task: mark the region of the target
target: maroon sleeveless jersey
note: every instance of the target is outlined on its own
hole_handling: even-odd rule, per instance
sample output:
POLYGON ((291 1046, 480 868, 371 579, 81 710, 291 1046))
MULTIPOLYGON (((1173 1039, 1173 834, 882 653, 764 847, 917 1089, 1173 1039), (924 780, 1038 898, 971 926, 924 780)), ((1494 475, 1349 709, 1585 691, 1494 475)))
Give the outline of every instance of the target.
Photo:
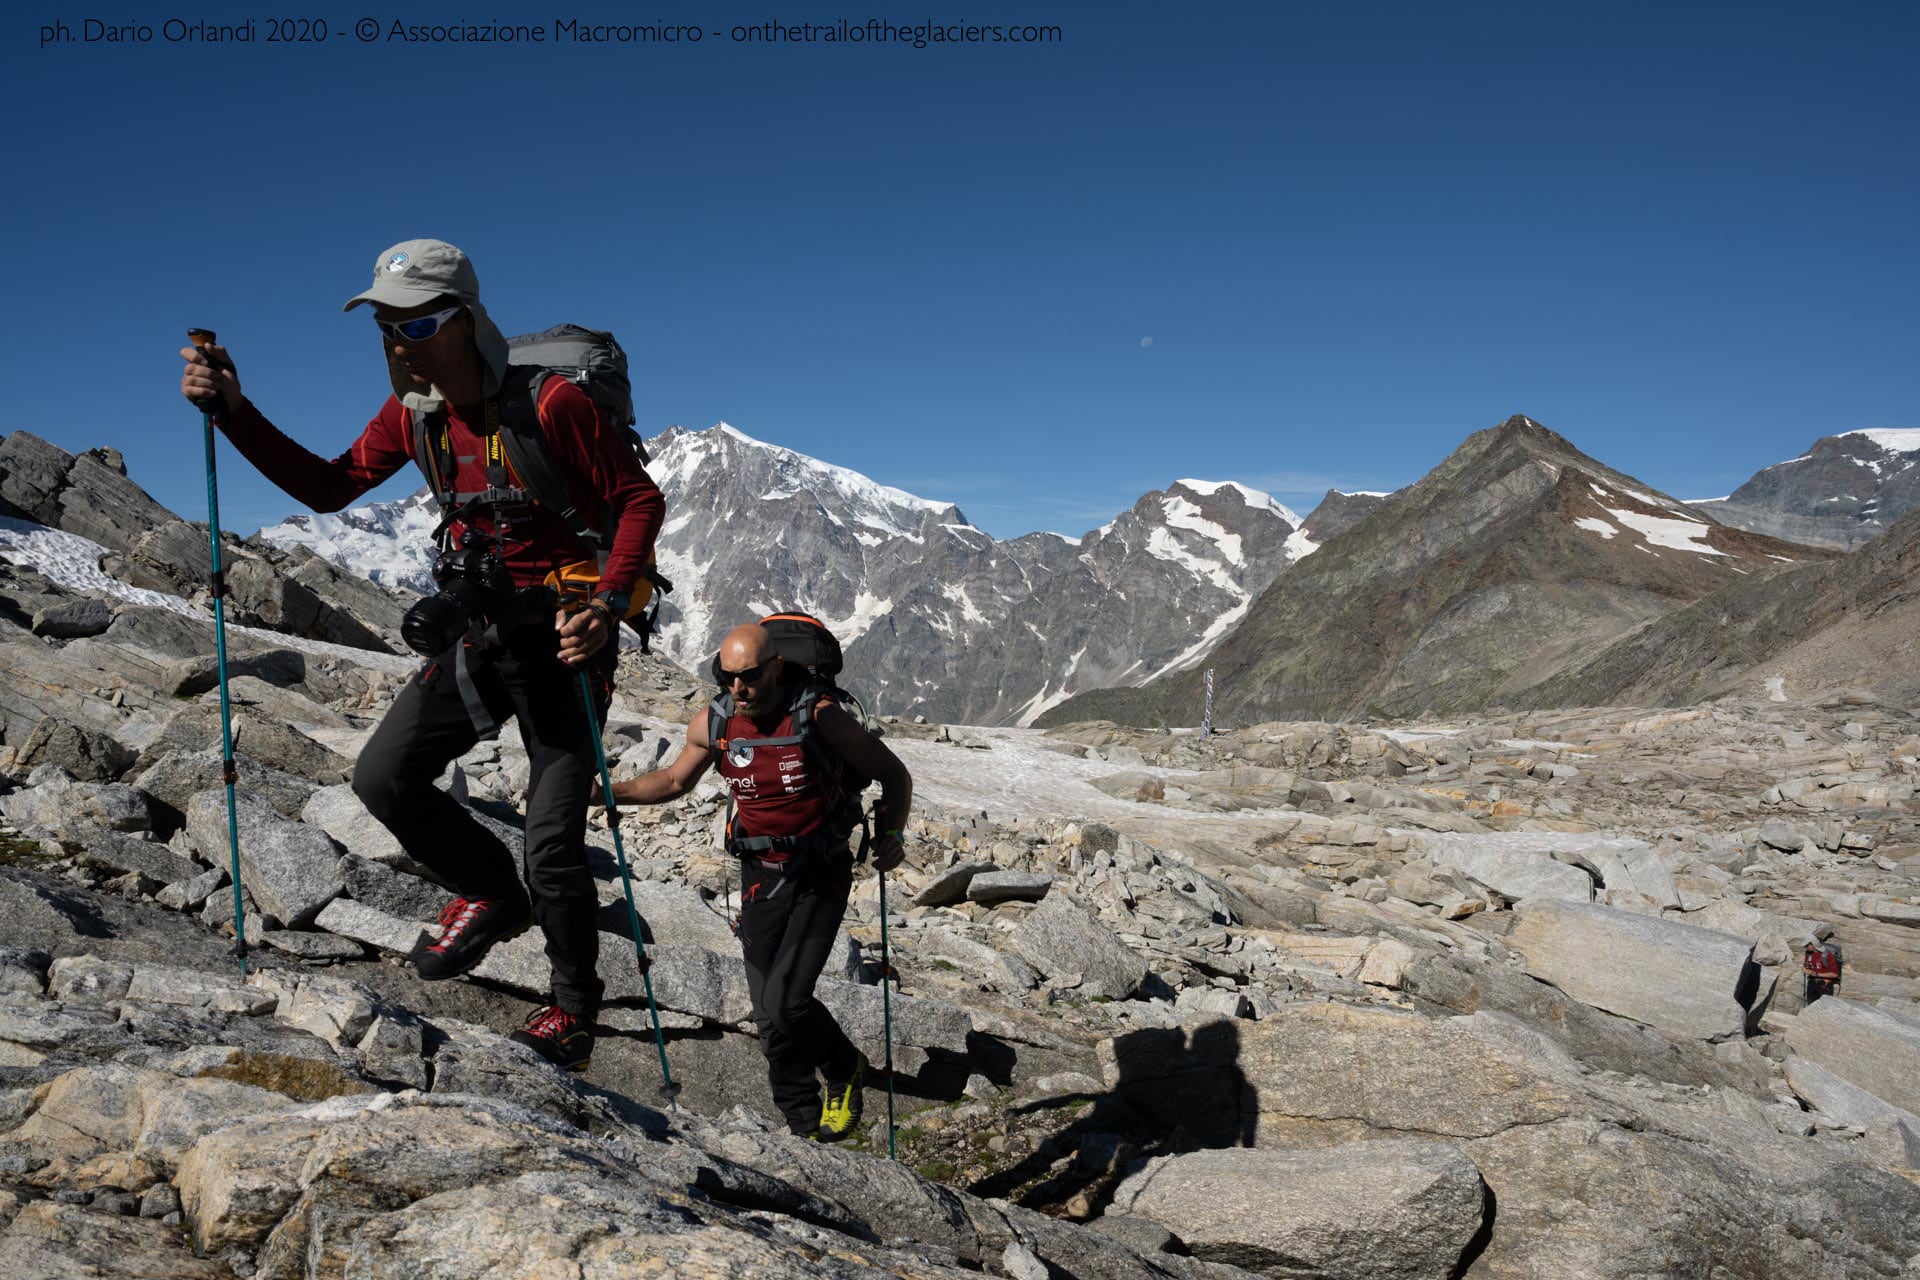
POLYGON ((802 836, 813 831, 825 820, 829 809, 826 793, 801 743, 770 746, 759 740, 796 737, 790 711, 769 731, 737 712, 727 721, 724 732, 725 748, 719 751, 717 769, 735 802, 739 834, 758 837, 802 836))

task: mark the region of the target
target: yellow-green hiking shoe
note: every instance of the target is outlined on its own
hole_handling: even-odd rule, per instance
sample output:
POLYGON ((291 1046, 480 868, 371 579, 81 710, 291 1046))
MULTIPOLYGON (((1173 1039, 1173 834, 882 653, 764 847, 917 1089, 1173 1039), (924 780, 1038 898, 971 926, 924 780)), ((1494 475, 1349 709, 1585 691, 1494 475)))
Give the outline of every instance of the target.
POLYGON ((865 1062, 857 1063, 852 1079, 844 1084, 827 1083, 816 1140, 824 1142, 836 1142, 851 1136, 857 1128, 863 1112, 862 1084, 865 1071, 865 1062))

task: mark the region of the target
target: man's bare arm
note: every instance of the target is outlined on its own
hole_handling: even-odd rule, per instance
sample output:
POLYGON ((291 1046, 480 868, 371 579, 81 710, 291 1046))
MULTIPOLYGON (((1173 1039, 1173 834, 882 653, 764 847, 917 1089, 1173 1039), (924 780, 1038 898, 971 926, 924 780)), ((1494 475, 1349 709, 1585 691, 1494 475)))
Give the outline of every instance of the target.
POLYGON ((615 799, 620 803, 659 804, 681 797, 690 791, 713 761, 713 749, 708 741, 706 716, 702 713, 689 722, 684 746, 671 763, 641 776, 614 784, 615 799))

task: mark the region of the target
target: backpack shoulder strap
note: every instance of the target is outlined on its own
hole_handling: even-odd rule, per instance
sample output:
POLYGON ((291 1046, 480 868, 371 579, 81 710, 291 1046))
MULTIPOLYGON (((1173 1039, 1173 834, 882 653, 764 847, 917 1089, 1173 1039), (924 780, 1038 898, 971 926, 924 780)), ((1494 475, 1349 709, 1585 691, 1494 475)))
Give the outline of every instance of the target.
POLYGON ((409 446, 413 459, 424 475, 430 492, 443 513, 451 509, 455 501, 454 474, 450 459, 442 456, 436 447, 434 430, 438 416, 425 414, 409 407, 409 446))
POLYGON ((815 765, 821 784, 832 800, 837 800, 840 791, 841 763, 838 757, 821 739, 815 724, 815 706, 822 696, 832 696, 834 690, 810 679, 803 682, 790 707, 793 731, 799 738, 803 751, 815 765))
POLYGON ((547 445, 539 411, 541 397, 552 375, 549 370, 535 369, 526 379, 514 378, 501 391, 499 403, 502 444, 511 466, 523 486, 541 505, 551 509, 603 562, 607 551, 601 531, 588 526, 578 508, 571 484, 547 445))
POLYGON ((725 734, 726 726, 734 713, 734 703, 730 693, 722 692, 710 701, 708 709, 708 729, 709 749, 724 754, 727 740, 725 734))

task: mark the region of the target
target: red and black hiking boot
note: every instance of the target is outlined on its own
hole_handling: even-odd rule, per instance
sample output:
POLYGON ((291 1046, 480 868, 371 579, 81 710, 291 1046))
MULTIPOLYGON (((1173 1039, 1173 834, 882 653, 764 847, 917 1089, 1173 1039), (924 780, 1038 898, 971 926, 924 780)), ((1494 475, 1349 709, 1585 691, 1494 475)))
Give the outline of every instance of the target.
POLYGON ((438 917, 442 932, 437 941, 419 949, 414 956, 415 969, 422 980, 437 981, 465 974, 479 964, 493 945, 523 933, 533 921, 530 907, 526 902, 501 899, 472 899, 456 897, 447 903, 438 917))
POLYGON ((574 1016, 557 1005, 550 1005, 535 1011, 521 1028, 510 1035, 512 1041, 529 1047, 554 1064, 569 1071, 582 1072, 588 1068, 594 1039, 588 1021, 574 1016))

